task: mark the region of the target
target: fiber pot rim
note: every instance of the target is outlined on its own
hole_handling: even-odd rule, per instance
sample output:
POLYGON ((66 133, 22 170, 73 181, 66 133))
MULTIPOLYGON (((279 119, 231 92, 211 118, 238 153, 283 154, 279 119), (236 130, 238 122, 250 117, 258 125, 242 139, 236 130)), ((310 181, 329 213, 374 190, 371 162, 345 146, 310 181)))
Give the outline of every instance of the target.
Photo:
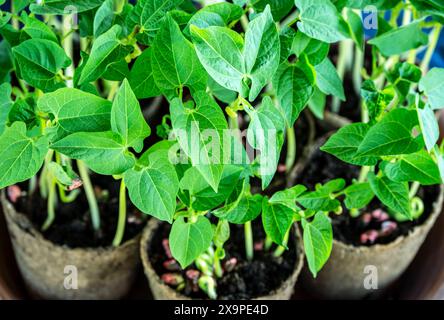
MULTIPOLYGON (((155 287, 150 282, 154 280, 156 282, 156 286, 160 287, 172 297, 176 300, 191 300, 192 298, 178 292, 164 283, 152 265, 148 252, 148 248, 154 234, 157 229, 162 222, 154 218, 149 221, 142 234, 140 248, 140 254, 145 274, 151 288, 155 287)), ((303 268, 305 255, 304 253, 302 239, 298 225, 295 223, 293 227, 295 231, 296 235, 294 239, 296 243, 295 249, 297 254, 297 258, 293 272, 279 287, 271 291, 266 295, 250 298, 251 300, 262 299, 266 299, 285 291, 289 286, 293 294, 294 286, 303 268)))
POLYGON ((47 239, 43 236, 42 232, 38 230, 29 218, 24 214, 18 211, 11 202, 7 199, 5 190, 1 190, 0 199, 2 203, 6 206, 8 210, 4 214, 9 214, 13 222, 25 232, 31 235, 43 243, 48 246, 53 246, 61 248, 67 252, 71 252, 75 254, 80 253, 102 253, 111 252, 117 249, 131 246, 135 241, 136 243, 141 235, 141 232, 137 233, 134 237, 126 241, 119 246, 115 247, 111 245, 104 247, 103 246, 97 247, 73 248, 66 245, 61 245, 53 242, 47 239))
POLYGON ((351 251, 359 251, 365 254, 366 253, 374 250, 381 251, 387 251, 397 246, 407 238, 414 237, 421 233, 422 230, 428 228, 429 226, 434 224, 441 212, 444 198, 444 185, 442 184, 438 186, 440 188, 438 196, 433 203, 433 207, 432 211, 427 219, 421 224, 415 226, 409 230, 408 234, 399 236, 394 240, 386 244, 377 244, 369 246, 355 246, 351 244, 347 244, 339 240, 334 239, 333 244, 342 248, 340 249, 351 251))

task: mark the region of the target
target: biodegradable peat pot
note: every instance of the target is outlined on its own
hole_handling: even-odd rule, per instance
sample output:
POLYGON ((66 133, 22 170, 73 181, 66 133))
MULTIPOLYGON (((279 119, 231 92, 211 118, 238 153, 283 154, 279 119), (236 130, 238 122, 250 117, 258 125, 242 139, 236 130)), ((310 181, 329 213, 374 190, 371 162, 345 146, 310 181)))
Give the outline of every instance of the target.
POLYGON ((7 199, 4 190, 1 194, 1 202, 6 219, 17 263, 25 283, 31 295, 37 298, 54 299, 85 299, 89 300, 104 299, 118 299, 126 295, 131 287, 137 273, 139 262, 139 246, 140 234, 117 248, 81 248, 73 249, 55 244, 45 239, 25 215, 16 211, 14 207, 7 199), (78 289, 67 290, 64 285, 65 279, 72 272, 65 273, 65 266, 73 266, 77 267, 78 289))
MULTIPOLYGON (((160 225, 159 220, 151 219, 148 224, 143 233, 140 247, 142 260, 145 274, 147 278, 153 295, 156 300, 190 300, 191 298, 178 292, 163 282, 153 267, 148 252, 154 236, 160 225)), ((255 298, 253 300, 289 300, 293 294, 295 284, 302 269, 304 257, 301 235, 297 226, 295 226, 296 237, 294 238, 296 251, 297 256, 293 271, 290 277, 283 282, 279 288, 270 292, 269 294, 255 298)))
POLYGON ((400 236, 394 241, 388 244, 383 245, 379 244, 371 246, 362 246, 358 247, 350 245, 334 240, 333 247, 330 259, 324 267, 319 273, 315 280, 305 267, 302 273, 302 280, 303 286, 311 292, 320 297, 328 299, 361 299, 371 295, 377 295, 389 286, 403 274, 414 258, 442 210, 444 190, 442 185, 439 194, 436 200, 433 204, 433 211, 424 223, 415 227, 405 236, 400 236), (365 266, 374 266, 377 268, 378 290, 369 290, 364 287, 364 280, 369 274, 364 272, 365 266))

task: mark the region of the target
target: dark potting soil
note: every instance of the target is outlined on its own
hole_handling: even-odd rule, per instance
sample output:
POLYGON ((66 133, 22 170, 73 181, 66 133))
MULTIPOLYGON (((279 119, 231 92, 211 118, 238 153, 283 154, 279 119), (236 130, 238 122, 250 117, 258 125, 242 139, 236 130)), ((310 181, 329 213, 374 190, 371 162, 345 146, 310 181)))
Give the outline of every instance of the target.
MULTIPOLYGON (((243 226, 239 225, 231 225, 231 237, 225 245, 226 258, 221 263, 223 267, 224 262, 232 258, 237 258, 237 263, 233 270, 224 273, 223 277, 217 280, 217 289, 218 299, 249 299, 270 294, 272 290, 278 289, 282 284, 286 280, 290 277, 294 270, 297 259, 296 247, 294 241, 289 241, 288 248, 280 258, 274 258, 272 254, 275 248, 273 246, 270 251, 260 250, 255 250, 254 255, 254 260, 250 262, 246 260, 245 255, 244 237, 243 226)), ((149 251, 150 262, 159 276, 170 272, 163 267, 163 263, 168 260, 162 244, 163 239, 168 239, 171 226, 163 222, 156 231, 151 244, 148 249, 149 251)), ((259 220, 253 221, 253 232, 255 243, 265 238, 265 233, 259 220)), ((192 286, 187 286, 182 293, 194 299, 209 299, 202 290, 192 290, 192 286)), ((196 269, 196 266, 191 266, 182 271, 177 271, 185 280, 187 270, 196 269)), ((289 238, 294 239, 294 236, 289 238)))
MULTIPOLYGON (((426 186, 420 188, 417 194, 422 200, 424 204, 424 212, 420 218, 413 221, 397 222, 397 228, 393 232, 386 236, 382 237, 378 237, 374 243, 362 244, 360 240, 361 234, 370 230, 379 230, 381 227, 381 222, 373 221, 369 224, 364 224, 360 218, 355 218, 351 217, 347 208, 343 205, 343 213, 340 215, 331 215, 333 228, 333 234, 335 239, 344 243, 356 246, 379 244, 386 244, 391 242, 400 236, 406 236, 414 227, 423 224, 433 211, 433 203, 437 199, 440 190, 439 186, 426 186)), ((297 182, 307 186, 310 190, 314 190, 316 183, 324 183, 333 179, 342 178, 346 180, 347 185, 351 183, 353 179, 358 179, 360 168, 343 162, 331 155, 317 150, 313 155, 298 179, 297 182)), ((386 210, 381 202, 375 197, 369 205, 362 212, 371 212, 376 209, 381 209, 386 210)), ((391 218, 390 221, 396 222, 391 218)))
MULTIPOLYGON (((74 202, 67 204, 59 202, 56 211, 56 217, 51 227, 42 234, 48 240, 59 245, 65 245, 71 248, 103 247, 107 247, 111 246, 117 228, 118 212, 118 205, 119 182, 109 177, 95 175, 91 177, 95 185, 96 195, 109 193, 104 197, 97 196, 101 220, 101 231, 95 232, 92 226, 89 210, 88 202, 82 188, 78 197, 74 202)), ((46 200, 41 197, 37 189, 31 196, 24 196, 19 198, 15 204, 16 210, 26 215, 34 225, 37 230, 40 230, 46 218, 47 210, 47 205, 46 200)), ((131 203, 128 199, 127 203, 128 207, 124 238, 122 243, 135 237, 144 227, 146 220, 146 216, 129 203, 131 203)), ((23 190, 27 190, 27 184, 19 185, 23 190)))

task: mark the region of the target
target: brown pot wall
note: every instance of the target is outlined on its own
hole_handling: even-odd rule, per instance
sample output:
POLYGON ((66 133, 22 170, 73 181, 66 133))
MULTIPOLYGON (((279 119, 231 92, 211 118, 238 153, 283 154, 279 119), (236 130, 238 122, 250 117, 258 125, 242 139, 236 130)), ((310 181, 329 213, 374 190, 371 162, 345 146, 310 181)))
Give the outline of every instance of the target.
MULTIPOLYGON (((190 300, 190 298, 180 293, 163 283, 151 264, 148 249, 150 246, 154 235, 160 223, 156 219, 151 219, 143 233, 140 247, 142 260, 144 271, 149 283, 153 295, 156 300, 190 300)), ((296 282, 303 266, 304 255, 302 245, 302 240, 298 228, 296 227, 296 234, 295 241, 297 253, 297 259, 293 273, 278 289, 271 292, 267 295, 256 298, 253 300, 289 300, 293 293, 296 282)))
POLYGON ((18 266, 29 292, 36 297, 50 299, 118 299, 126 295, 132 285, 138 269, 139 261, 139 235, 117 248, 80 248, 74 249, 54 244, 44 238, 40 232, 36 229, 25 215, 18 213, 2 191, 1 200, 18 266), (72 273, 64 274, 66 266, 73 266, 77 267, 78 283, 78 289, 67 290, 64 286, 65 278, 72 273))
POLYGON ((414 258, 442 210, 443 204, 443 199, 444 189, 441 185, 440 195, 433 205, 433 212, 423 224, 414 228, 407 236, 401 236, 391 243, 386 245, 376 245, 368 247, 357 247, 340 242, 335 239, 330 259, 318 275, 314 280, 306 267, 302 274, 302 283, 305 288, 319 297, 330 299, 360 299, 370 295, 376 296, 389 286, 403 274, 414 258), (367 290, 364 286, 364 280, 370 273, 364 273, 364 269, 368 266, 376 266, 378 281, 378 286, 377 290, 367 290))

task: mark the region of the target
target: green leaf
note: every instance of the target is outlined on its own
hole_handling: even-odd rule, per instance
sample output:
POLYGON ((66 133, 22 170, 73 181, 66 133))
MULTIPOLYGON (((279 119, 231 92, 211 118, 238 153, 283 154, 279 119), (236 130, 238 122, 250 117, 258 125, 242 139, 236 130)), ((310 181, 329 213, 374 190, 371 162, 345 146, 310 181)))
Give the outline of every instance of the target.
POLYGON ((267 198, 264 198, 262 204, 262 221, 264 229, 267 235, 271 238, 273 242, 279 245, 285 246, 284 241, 285 236, 290 229, 292 225, 293 221, 293 210, 284 205, 280 204, 269 203, 267 198))
POLYGON ((6 128, 0 138, 0 189, 28 179, 37 174, 43 163, 45 157, 48 151, 48 141, 45 137, 31 138, 27 136, 25 123, 21 122, 14 122, 11 127, 6 128))
POLYGON ((119 39, 122 33, 122 27, 118 25, 114 25, 111 29, 99 36, 93 43, 90 55, 83 69, 80 77, 79 84, 95 81, 104 74, 108 66, 112 63, 120 60, 130 53, 131 47, 123 44, 119 39))
POLYGON ((123 140, 124 146, 134 148, 137 152, 141 152, 143 148, 143 141, 150 135, 151 131, 142 114, 139 103, 130 86, 127 80, 125 79, 116 95, 112 106, 111 117, 111 127, 114 132, 119 133, 123 140))
POLYGON ((444 84, 442 80, 444 77, 444 68, 433 68, 420 80, 419 85, 419 89, 425 93, 428 98, 428 102, 433 110, 444 108, 444 84))
POLYGON ((300 20, 297 24, 299 30, 310 37, 329 43, 336 42, 345 39, 345 37, 342 31, 341 20, 336 8, 329 0, 295 0, 296 5, 300 11, 300 20))
POLYGON ((438 167, 430 155, 424 150, 419 151, 421 152, 402 156, 395 162, 387 162, 383 163, 383 170, 386 176, 390 179, 397 182, 404 182, 417 181, 424 185, 432 185, 441 183, 440 173, 439 172, 438 167))
POLYGON ((52 144, 51 148, 71 158, 83 160, 91 170, 99 174, 108 175, 117 175, 122 174, 127 170, 135 165, 135 159, 133 155, 128 152, 120 136, 113 132, 108 131, 106 132, 96 132, 92 133, 86 132, 80 132, 72 134, 52 144))
POLYGON ((276 192, 270 199, 269 202, 272 203, 282 204, 295 211, 299 210, 299 208, 296 204, 296 199, 301 195, 307 190, 305 186, 300 185, 296 185, 291 188, 276 192))
POLYGON ((58 44, 58 40, 52 29, 43 22, 33 17, 28 16, 25 12, 22 12, 21 19, 23 20, 24 26, 21 30, 34 39, 44 39, 52 41, 58 44))
POLYGON ((250 101, 254 100, 272 76, 278 67, 280 56, 280 48, 279 35, 271 14, 269 7, 249 23, 245 36, 245 44, 241 36, 228 28, 215 26, 202 29, 192 25, 190 29, 193 41, 200 61, 212 78, 225 88, 239 92, 244 96, 248 96, 250 101), (251 82, 251 88, 249 88, 249 82, 251 82))
POLYGON ((181 4, 184 0, 138 0, 132 12, 128 17, 128 21, 127 22, 130 29, 133 29, 137 25, 141 26, 140 32, 137 36, 138 41, 145 45, 150 45, 161 25, 167 13, 181 4))
POLYGON ((303 234, 304 248, 309 268, 314 277, 316 277, 318 273, 329 259, 331 253, 333 240, 333 233, 330 220, 323 212, 318 212, 310 223, 305 220, 302 220, 303 234))
POLYGON ((129 73, 130 73, 128 64, 125 59, 121 59, 119 60, 111 63, 107 66, 103 75, 102 74, 103 79, 111 81, 123 81, 124 79, 129 77, 129 73))
POLYGON ((230 239, 230 226, 227 220, 219 220, 217 225, 214 231, 213 242, 216 247, 217 248, 221 248, 222 250, 224 243, 230 239))
POLYGON ((199 12, 214 13, 221 17, 225 25, 229 26, 228 25, 235 21, 239 20, 243 14, 243 11, 241 7, 235 4, 230 3, 226 2, 222 2, 218 3, 215 3, 204 7, 200 10, 198 12, 195 16, 198 15, 199 12))
POLYGON ((346 10, 346 14, 347 16, 346 21, 349 27, 349 33, 350 33, 353 40, 356 44, 358 49, 363 50, 364 48, 364 43, 365 37, 362 19, 360 14, 355 13, 353 10, 349 9, 346 10))
POLYGON ((401 214, 410 219, 411 217, 410 207, 409 200, 409 191, 407 182, 396 182, 391 180, 387 177, 376 177, 373 173, 369 173, 368 177, 372 190, 383 204, 396 212, 401 214))
POLYGON ((130 169, 124 173, 124 180, 129 192, 130 199, 138 209, 157 218, 157 219, 171 223, 176 209, 176 198, 179 188, 179 182, 173 163, 169 160, 168 151, 171 146, 171 142, 167 141, 163 141, 158 143, 149 149, 138 161, 136 167, 130 169))
POLYGON ((9 113, 12 107, 13 103, 11 99, 12 88, 10 84, 9 83, 5 83, 0 85, 0 136, 4 132, 8 118, 9 113))
POLYGON ((181 217, 176 220, 173 224, 169 238, 169 242, 172 255, 180 264, 183 270, 190 265, 195 259, 210 247, 213 236, 213 229, 209 220, 205 216, 200 216, 195 223, 185 221, 185 218, 181 217))
POLYGON ((388 114, 378 123, 371 127, 368 131, 362 142, 359 146, 357 156, 383 156, 407 154, 417 152, 422 147, 421 143, 422 138, 414 138, 412 135, 412 130, 418 123, 417 115, 415 110, 399 109, 394 109, 388 114))
POLYGON ((235 32, 227 28, 214 26, 203 29, 200 29, 192 25, 190 29, 193 42, 195 46, 197 54, 201 63, 212 78, 222 86, 226 88, 240 93, 242 89, 242 80, 246 72, 242 53, 244 42, 241 36, 235 32))
POLYGON ((438 122, 433 111, 428 104, 423 107, 425 108, 420 108, 417 103, 416 109, 418 114, 418 118, 421 130, 427 150, 430 152, 438 141, 440 135, 438 122))
POLYGON ((418 83, 422 76, 422 72, 420 68, 413 64, 406 62, 401 63, 397 63, 394 68, 387 73, 388 80, 392 83, 398 94, 401 98, 405 97, 409 94, 412 84, 418 83))
POLYGON ((30 130, 35 127, 39 126, 39 122, 37 118, 36 112, 35 101, 31 96, 26 99, 17 99, 13 105, 9 112, 8 119, 9 124, 18 121, 25 122, 28 130, 30 130))
POLYGON ((267 5, 270 5, 271 11, 272 14, 275 21, 278 21, 285 17, 291 10, 294 6, 294 0, 252 0, 251 3, 256 12, 263 12, 267 5))
POLYGON ((137 98, 142 99, 154 97, 161 95, 160 91, 156 85, 154 79, 152 64, 153 59, 152 56, 153 51, 152 48, 149 48, 144 50, 142 54, 138 57, 133 66, 130 73, 129 77, 129 81, 132 87, 137 98))
POLYGON ((344 190, 345 198, 344 202, 346 206, 349 210, 356 209, 361 209, 368 205, 374 197, 374 193, 370 186, 368 182, 362 183, 356 183, 348 187, 344 190))
POLYGON ((372 80, 367 80, 363 82, 361 89, 361 96, 368 110, 370 122, 375 122, 393 99, 395 97, 386 90, 382 91, 378 90, 375 84, 372 80))
POLYGON ((315 66, 319 64, 324 61, 328 54, 329 53, 330 45, 324 42, 311 38, 303 33, 298 31, 293 40, 291 49, 299 58, 302 54, 306 55, 311 65, 315 66))
POLYGON ((200 63, 192 44, 183 35, 177 24, 168 13, 153 43, 152 54, 153 59, 152 66, 155 82, 160 91, 170 98, 178 96, 178 90, 186 86, 190 88, 193 92, 201 90, 205 90, 207 81, 207 74, 200 63))
POLYGON ((244 224, 257 218, 261 212, 262 208, 262 203, 263 197, 259 194, 252 195, 250 194, 242 195, 234 202, 213 212, 215 216, 221 219, 225 219, 229 222, 235 224, 244 224))
POLYGON ((283 144, 284 139, 285 121, 281 114, 279 109, 274 105, 270 97, 265 97, 262 102, 261 106, 257 109, 247 110, 251 119, 247 132, 247 139, 250 145, 261 152, 258 159, 260 174, 262 181, 262 189, 265 189, 270 183, 276 171, 278 165, 280 152, 283 144))
POLYGON ((236 187, 243 168, 233 165, 224 165, 222 176, 218 187, 218 191, 216 193, 200 173, 198 169, 194 167, 189 168, 185 173, 183 177, 180 181, 180 189, 189 191, 190 196, 192 199, 192 208, 199 211, 211 210, 222 204, 232 193, 236 187))
POLYGON ((111 129, 110 121, 111 107, 111 102, 97 96, 77 89, 67 88, 63 88, 54 92, 43 95, 37 102, 37 110, 41 112, 50 114, 54 116, 56 135, 50 140, 55 141, 75 132, 94 132, 107 131, 111 129))
POLYGON ((43 5, 37 4, 31 4, 30 7, 31 12, 38 14, 67 14, 78 13, 90 10, 100 6, 103 2, 103 0, 44 0, 43 5))
POLYGON ((284 111, 288 127, 292 127, 307 104, 314 92, 314 88, 302 69, 296 66, 288 63, 283 63, 273 77, 273 87, 276 91, 279 102, 284 111))
POLYGON ((296 35, 297 34, 295 30, 290 27, 286 26, 284 26, 280 31, 279 35, 280 41, 281 52, 280 55, 280 63, 287 61, 289 57, 293 54, 292 49, 293 41, 296 35))
POLYGON ((249 100, 252 101, 257 97, 262 89, 269 81, 279 66, 280 54, 280 43, 278 30, 271 14, 270 8, 268 5, 264 11, 248 24, 248 28, 245 35, 245 39, 244 58, 246 71, 252 82, 251 89, 249 93, 249 100))
POLYGON ((316 82, 318 87, 323 93, 337 97, 343 101, 345 101, 345 95, 343 86, 342 81, 339 76, 337 72, 335 67, 329 59, 324 59, 322 62, 314 67, 316 71, 316 82))
POLYGON ((400 27, 384 33, 370 40, 368 43, 377 47, 380 52, 385 56, 391 56, 400 54, 409 50, 415 49, 428 43, 428 36, 422 31, 420 23, 422 21, 415 21, 406 26, 400 27))
POLYGON ((15 64, 18 76, 30 84, 46 92, 55 90, 65 86, 64 82, 57 75, 62 68, 68 67, 71 63, 70 59, 66 55, 64 51, 59 45, 52 41, 43 39, 28 39, 12 49, 13 55, 15 60, 15 64))
POLYGON ((356 165, 365 165, 372 166, 377 164, 378 158, 373 156, 361 156, 357 154, 358 149, 370 129, 369 125, 365 123, 355 123, 343 127, 330 137, 326 143, 320 148, 323 151, 331 154, 343 161, 356 165))
POLYGON ((330 181, 324 185, 317 186, 316 190, 311 192, 307 192, 303 194, 296 199, 298 203, 308 209, 316 211, 334 211, 340 207, 340 202, 333 197, 332 198, 332 194, 343 189, 345 185, 345 181, 342 179, 336 179, 330 181))
POLYGON ((103 2, 96 12, 94 16, 93 27, 93 33, 95 38, 96 38, 108 30, 113 26, 116 16, 114 11, 115 7, 114 4, 115 0, 104 0, 103 2))
POLYGON ((170 105, 170 109, 172 125, 180 145, 185 154, 190 158, 192 163, 199 171, 216 193, 222 176, 224 159, 225 155, 223 145, 223 131, 228 128, 227 122, 221 109, 217 103, 209 96, 204 92, 199 92, 193 95, 196 106, 193 108, 190 103, 184 104, 178 99, 174 99, 170 105))
POLYGON ((326 98, 325 94, 320 91, 317 87, 315 87, 313 95, 310 100, 309 99, 308 105, 311 111, 317 118, 321 120, 324 119, 324 112, 326 105, 326 98))

